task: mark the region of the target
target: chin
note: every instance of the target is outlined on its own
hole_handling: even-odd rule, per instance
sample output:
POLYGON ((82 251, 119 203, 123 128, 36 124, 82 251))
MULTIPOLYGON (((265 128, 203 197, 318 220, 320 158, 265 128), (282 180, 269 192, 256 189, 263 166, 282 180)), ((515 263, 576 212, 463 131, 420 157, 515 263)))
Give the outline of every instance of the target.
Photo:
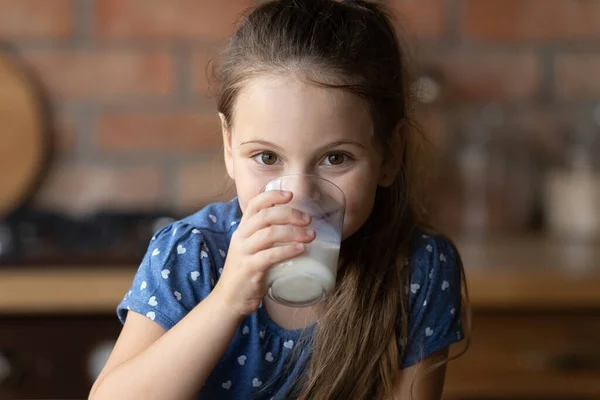
POLYGON ((343 241, 350 237, 360 230, 360 227, 364 224, 362 224, 358 226, 351 225, 345 226, 342 233, 342 241, 343 241))

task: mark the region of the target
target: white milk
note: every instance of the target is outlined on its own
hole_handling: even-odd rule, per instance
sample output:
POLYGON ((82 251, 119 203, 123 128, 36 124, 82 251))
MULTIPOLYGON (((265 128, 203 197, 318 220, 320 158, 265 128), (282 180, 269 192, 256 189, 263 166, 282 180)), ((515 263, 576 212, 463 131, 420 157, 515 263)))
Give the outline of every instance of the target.
POLYGON ((286 262, 274 265, 269 271, 267 277, 267 286, 271 297, 290 306, 305 306, 316 303, 326 296, 332 293, 335 285, 337 266, 340 248, 339 244, 316 240, 306 245, 306 251, 299 256, 286 262))

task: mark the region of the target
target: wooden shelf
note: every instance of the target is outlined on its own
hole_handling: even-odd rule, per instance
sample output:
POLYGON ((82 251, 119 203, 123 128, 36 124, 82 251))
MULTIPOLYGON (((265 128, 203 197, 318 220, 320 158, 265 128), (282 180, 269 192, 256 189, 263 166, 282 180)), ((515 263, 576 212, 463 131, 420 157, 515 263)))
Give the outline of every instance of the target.
POLYGON ((31 268, 13 268, 3 267, 0 271, 0 314, 20 314, 79 313, 90 314, 115 312, 116 306, 129 288, 137 268, 127 267, 94 268, 84 267, 79 268, 69 267, 68 269, 47 267, 35 269, 31 268))
POLYGON ((600 309, 600 243, 567 243, 545 237, 509 237, 490 239, 478 242, 463 242, 458 244, 464 263, 468 282, 469 293, 474 308, 504 308, 567 309, 571 308, 590 309, 600 309))
MULTIPOLYGON (((600 246, 566 246, 544 238, 505 238, 476 243, 459 243, 466 271, 471 304, 474 309, 530 308, 535 309, 600 309, 600 260, 600 246)), ((46 266, 42 268, 0 266, 0 314, 97 313, 112 313, 131 284, 137 266, 64 268, 46 266)))

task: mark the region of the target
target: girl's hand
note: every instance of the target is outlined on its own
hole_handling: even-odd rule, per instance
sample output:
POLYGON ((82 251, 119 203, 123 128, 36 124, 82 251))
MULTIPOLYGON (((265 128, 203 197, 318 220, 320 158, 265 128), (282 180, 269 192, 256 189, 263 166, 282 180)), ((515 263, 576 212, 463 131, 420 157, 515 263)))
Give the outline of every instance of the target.
POLYGON ((305 228, 310 222, 310 216, 290 207, 274 207, 275 205, 288 203, 292 198, 292 192, 276 191, 266 191, 253 198, 249 203, 237 230, 233 234, 225 264, 220 278, 213 292, 219 296, 224 303, 239 315, 244 316, 256 311, 260 303, 266 295, 265 279, 267 271, 275 264, 288 260, 302 253, 305 249, 305 244, 315 239, 315 232, 305 228))

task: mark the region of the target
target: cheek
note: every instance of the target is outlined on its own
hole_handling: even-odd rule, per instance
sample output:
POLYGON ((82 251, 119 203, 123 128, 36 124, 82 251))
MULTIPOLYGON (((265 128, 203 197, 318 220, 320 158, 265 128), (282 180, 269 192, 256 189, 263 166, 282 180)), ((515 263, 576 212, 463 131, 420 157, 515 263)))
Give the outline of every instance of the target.
POLYGON ((246 168, 243 165, 239 164, 240 168, 234 168, 234 177, 237 195, 240 206, 243 213, 245 212, 249 202, 255 197, 260 194, 260 192, 270 179, 267 177, 261 176, 257 176, 250 171, 250 169, 246 168))
POLYGON ((357 187, 347 192, 347 202, 344 220, 343 239, 347 238, 359 230, 366 221, 372 211, 374 203, 376 187, 363 188, 363 190, 361 190, 357 187))
POLYGON ((242 213, 245 213, 249 202, 253 198, 260 193, 261 187, 256 188, 256 185, 253 184, 251 180, 237 177, 235 181, 237 195, 240 206, 242 213))

